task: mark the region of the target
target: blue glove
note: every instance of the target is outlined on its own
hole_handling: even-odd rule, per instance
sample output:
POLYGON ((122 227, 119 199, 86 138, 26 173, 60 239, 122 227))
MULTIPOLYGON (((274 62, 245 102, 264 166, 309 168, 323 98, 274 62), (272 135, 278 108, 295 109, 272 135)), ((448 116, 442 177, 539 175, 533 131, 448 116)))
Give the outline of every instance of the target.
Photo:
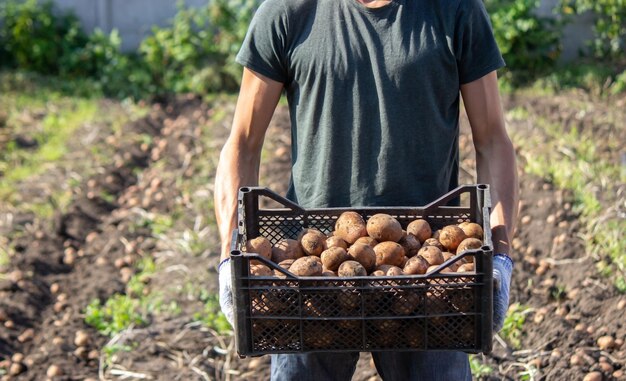
POLYGON ((509 294, 513 263, 512 259, 507 254, 496 254, 493 258, 494 299, 493 308, 493 329, 495 333, 502 329, 504 321, 509 305, 509 294))
POLYGON ((232 296, 232 282, 231 263, 230 258, 226 258, 218 265, 219 285, 219 299, 221 310, 224 314, 228 322, 234 327, 233 297, 232 296))

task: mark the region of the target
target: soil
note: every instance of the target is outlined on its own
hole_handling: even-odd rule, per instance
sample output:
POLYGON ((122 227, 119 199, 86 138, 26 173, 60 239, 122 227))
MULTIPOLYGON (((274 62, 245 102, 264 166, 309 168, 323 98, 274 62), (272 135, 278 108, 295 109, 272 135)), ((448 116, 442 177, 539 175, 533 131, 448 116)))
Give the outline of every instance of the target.
MULTIPOLYGON (((191 282, 211 293, 216 293, 217 235, 211 218, 195 209, 194 198, 212 200, 212 178, 219 150, 227 136, 234 106, 232 100, 207 103, 195 97, 180 97, 153 104, 146 116, 127 124, 119 135, 103 125, 92 144, 106 145, 111 152, 94 173, 74 185, 70 205, 51 219, 43 219, 18 207, 0 206, 0 243, 13 249, 10 264, 0 271, 8 275, 0 279, 0 378, 4 380, 81 380, 94 379, 211 380, 261 380, 269 378, 269 357, 240 358, 235 354, 232 336, 219 334, 193 317, 203 308, 202 300, 185 296, 184 286, 191 282), (138 325, 112 337, 102 335, 84 321, 85 307, 94 300, 104 301, 116 293, 130 293, 127 283, 137 269, 132 265, 146 256, 155 259, 161 271, 144 281, 152 292, 159 291, 177 301, 179 313, 155 313, 146 324, 138 325), (140 223, 147 213, 167 215, 182 210, 187 226, 173 226, 167 239, 140 223), (172 235, 191 230, 209 244, 198 256, 178 253, 172 235), (180 180, 200 182, 192 195, 180 186, 180 180), (130 138, 139 134, 151 137, 148 142, 130 138), (128 348, 113 354, 104 351, 108 348, 128 348), (86 333, 86 339, 77 338, 77 332, 86 333)), ((517 348, 496 337, 493 353, 481 359, 492 371, 480 378, 492 380, 580 380, 589 372, 600 371, 604 380, 626 380, 626 320, 626 297, 618 292, 596 271, 595 260, 585 250, 578 214, 572 209, 573 196, 546 180, 527 175, 520 171, 522 205, 513 255, 516 264, 511 289, 511 302, 522 304, 526 318, 517 348), (609 348, 599 349, 598 338, 609 334, 618 343, 609 348)), ((505 108, 522 107, 551 120, 596 130, 626 141, 623 125, 595 122, 610 109, 615 110, 620 100, 604 103, 590 99, 597 106, 582 118, 576 118, 577 108, 569 99, 581 96, 575 93, 558 97, 505 97, 505 108)), ((267 135, 261 184, 284 194, 289 180, 290 150, 289 118, 286 107, 279 106, 267 135)), ((461 120, 461 183, 473 183, 474 157, 466 119, 461 120)), ((64 168, 49 169, 53 173, 26 181, 16 191, 29 198, 30 190, 48 181, 51 188, 67 182, 72 172, 64 168)), ((362 354, 353 380, 379 380, 367 354, 362 354)), ((77 161, 90 159, 89 149, 77 147, 72 151, 77 161)), ((513 121, 509 127, 519 134, 539 133, 513 121)), ((547 141, 547 147, 515 147, 519 149, 552 149, 547 141)), ((599 151, 606 140, 597 139, 599 151)), ((88 125, 79 134, 90 134, 88 125)), ((19 136, 20 141, 28 141, 28 136, 19 136)))

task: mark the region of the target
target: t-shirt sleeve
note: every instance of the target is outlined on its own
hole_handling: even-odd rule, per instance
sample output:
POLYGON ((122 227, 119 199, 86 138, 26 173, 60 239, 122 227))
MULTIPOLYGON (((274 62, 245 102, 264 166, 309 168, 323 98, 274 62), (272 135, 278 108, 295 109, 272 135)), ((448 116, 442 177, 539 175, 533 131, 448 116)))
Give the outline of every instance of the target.
POLYGON ((458 67, 460 83, 465 84, 480 78, 492 71, 506 66, 496 42, 490 20, 482 0, 460 0, 460 5, 457 14, 455 37, 455 53, 458 67))
POLYGON ((288 22, 284 5, 281 0, 266 0, 258 8, 252 20, 239 52, 236 58, 236 62, 253 71, 268 77, 276 81, 286 83, 288 78, 286 59, 287 26, 288 22))

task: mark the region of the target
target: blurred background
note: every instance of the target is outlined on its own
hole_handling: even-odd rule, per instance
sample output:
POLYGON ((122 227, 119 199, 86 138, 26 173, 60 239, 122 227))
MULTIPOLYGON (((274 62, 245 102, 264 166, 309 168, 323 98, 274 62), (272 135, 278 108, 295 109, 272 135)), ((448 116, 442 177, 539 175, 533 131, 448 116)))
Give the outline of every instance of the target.
MULTIPOLYGON (((234 58, 259 1, 223 0, 174 2, 163 0, 0 0, 0 380, 267 380, 270 368, 268 356, 240 359, 235 352, 231 329, 218 309, 216 269, 219 247, 213 209, 213 180, 219 152, 229 132, 241 71, 234 58)), ((517 151, 522 200, 513 254, 516 264, 512 288, 512 303, 503 330, 496 336, 492 354, 471 356, 472 371, 476 380, 626 380, 626 323, 626 237, 626 3, 622 0, 485 0, 485 4, 507 67, 498 72, 507 125, 517 151)), ((280 101, 264 145, 261 184, 281 193, 286 190, 290 165, 289 118, 285 100, 280 101)), ((475 156, 466 117, 461 114, 461 182, 475 183, 475 156)), ((368 355, 363 353, 353 380, 379 380, 368 355)))

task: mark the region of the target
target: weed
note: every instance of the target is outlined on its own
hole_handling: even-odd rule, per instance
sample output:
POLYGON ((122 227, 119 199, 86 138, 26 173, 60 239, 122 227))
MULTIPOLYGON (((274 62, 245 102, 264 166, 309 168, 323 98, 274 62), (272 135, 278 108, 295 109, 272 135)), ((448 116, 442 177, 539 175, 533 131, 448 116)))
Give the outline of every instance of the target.
POLYGON ((204 307, 203 311, 194 314, 194 320, 202 322, 203 324, 219 333, 226 333, 231 331, 232 329, 225 316, 221 311, 217 295, 205 295, 204 307))
POLYGON ((139 300, 120 294, 115 294, 102 305, 99 300, 92 301, 87 307, 85 311, 85 322, 98 330, 101 334, 111 336, 133 325, 143 325, 148 323, 146 314, 141 312, 141 306, 139 300))
POLYGON ((502 330, 500 332, 500 336, 504 339, 515 349, 519 349, 521 345, 521 338, 523 334, 523 326, 526 319, 526 315, 533 310, 525 307, 518 303, 514 303, 509 308, 507 312, 502 330))
POLYGON ((111 365, 114 360, 114 356, 122 352, 129 352, 133 350, 133 349, 137 347, 137 343, 133 342, 131 345, 125 344, 110 344, 103 347, 103 351, 105 360, 105 364, 107 367, 111 365))
POLYGON ((471 372, 474 378, 480 379, 481 377, 485 377, 491 375, 494 371, 492 367, 484 363, 478 355, 470 355, 470 366, 471 372))

